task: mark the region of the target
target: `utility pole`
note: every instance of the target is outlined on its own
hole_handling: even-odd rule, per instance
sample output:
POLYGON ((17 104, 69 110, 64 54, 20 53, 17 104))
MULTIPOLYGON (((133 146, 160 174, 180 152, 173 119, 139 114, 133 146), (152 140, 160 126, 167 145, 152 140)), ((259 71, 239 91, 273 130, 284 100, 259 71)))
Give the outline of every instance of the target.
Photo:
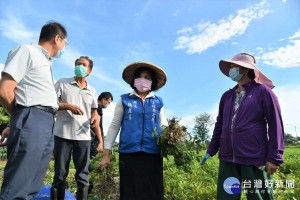
POLYGON ((296 140, 297 138, 297 126, 299 126, 300 124, 286 124, 286 125, 294 127, 296 135, 296 140))

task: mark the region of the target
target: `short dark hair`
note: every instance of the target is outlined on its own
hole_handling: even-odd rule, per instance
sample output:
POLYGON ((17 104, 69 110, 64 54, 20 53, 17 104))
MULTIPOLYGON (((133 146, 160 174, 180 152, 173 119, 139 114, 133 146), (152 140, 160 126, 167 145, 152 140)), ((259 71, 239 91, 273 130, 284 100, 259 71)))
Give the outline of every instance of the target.
POLYGON ((248 72, 248 77, 253 80, 254 80, 256 76, 255 77, 255 73, 253 69, 249 69, 248 72))
POLYGON ((98 97, 98 101, 102 100, 104 97, 107 101, 110 97, 112 102, 113 101, 113 97, 111 93, 109 92, 102 92, 98 97))
POLYGON ((81 57, 75 60, 75 66, 79 60, 83 58, 84 59, 88 60, 89 62, 89 66, 92 71, 93 65, 93 61, 87 56, 81 56, 81 57))
POLYGON ((137 90, 135 86, 134 85, 134 80, 137 78, 139 78, 142 72, 145 71, 149 72, 150 75, 152 80, 151 91, 153 91, 153 89, 157 88, 157 78, 155 72, 151 69, 147 67, 141 67, 137 69, 134 72, 133 77, 130 83, 131 88, 134 89, 137 93, 137 90))
POLYGON ((49 21, 43 26, 40 33, 39 42, 44 42, 48 41, 53 37, 57 35, 58 35, 63 39, 65 39, 67 36, 67 32, 63 25, 60 24, 60 23, 53 21, 49 21))

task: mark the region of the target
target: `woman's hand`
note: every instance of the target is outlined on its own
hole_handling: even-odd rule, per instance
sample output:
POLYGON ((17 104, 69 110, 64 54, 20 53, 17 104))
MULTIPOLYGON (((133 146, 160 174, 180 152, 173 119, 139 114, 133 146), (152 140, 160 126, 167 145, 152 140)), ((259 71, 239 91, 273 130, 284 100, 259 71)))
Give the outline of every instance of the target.
POLYGON ((103 157, 103 159, 101 160, 100 167, 101 171, 102 170, 107 166, 111 167, 111 163, 109 157, 103 157))
POLYGON ((109 149, 105 149, 103 155, 103 157, 100 164, 100 170, 102 170, 107 166, 111 167, 111 164, 109 156, 109 149))
POLYGON ((266 166, 265 164, 266 168, 266 170, 268 174, 268 178, 270 178, 270 175, 272 175, 276 172, 279 167, 279 166, 270 162, 266 162, 266 166))
POLYGON ((201 165, 204 165, 206 161, 209 157, 211 157, 209 153, 206 153, 204 157, 201 162, 201 165))

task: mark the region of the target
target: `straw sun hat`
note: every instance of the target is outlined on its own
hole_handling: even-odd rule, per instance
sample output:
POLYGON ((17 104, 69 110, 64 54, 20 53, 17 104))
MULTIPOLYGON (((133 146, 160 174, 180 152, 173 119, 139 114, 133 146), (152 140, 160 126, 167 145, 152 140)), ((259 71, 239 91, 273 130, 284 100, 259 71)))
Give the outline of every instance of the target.
POLYGON ((264 84, 265 85, 271 88, 271 89, 275 87, 275 86, 271 80, 259 70, 256 66, 255 58, 251 55, 246 53, 240 53, 236 55, 230 60, 221 60, 219 63, 220 70, 221 70, 223 74, 229 77, 229 72, 231 64, 232 63, 248 69, 253 69, 255 74, 255 81, 258 83, 264 84))
POLYGON ((152 89, 154 90, 154 91, 159 89, 165 85, 167 80, 167 78, 166 74, 163 69, 162 69, 156 65, 146 62, 135 62, 130 64, 123 70, 122 77, 126 83, 130 84, 133 78, 134 72, 139 68, 143 67, 151 69, 155 74, 157 79, 157 87, 152 89))

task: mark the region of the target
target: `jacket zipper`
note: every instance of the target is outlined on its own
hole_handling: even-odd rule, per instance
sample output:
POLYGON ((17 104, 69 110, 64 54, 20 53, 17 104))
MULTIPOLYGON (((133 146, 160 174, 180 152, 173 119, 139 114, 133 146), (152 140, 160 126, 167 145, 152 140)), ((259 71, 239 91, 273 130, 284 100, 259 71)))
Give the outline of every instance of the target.
POLYGON ((145 106, 143 102, 142 101, 143 107, 143 120, 142 133, 141 147, 141 151, 142 149, 144 137, 144 128, 145 114, 145 106))
MULTIPOLYGON (((232 145, 233 159, 233 163, 235 160, 234 148, 233 141, 233 133, 234 123, 231 129, 231 139, 232 145)), ((233 115, 234 115, 234 103, 233 105, 233 115)), ((233 116, 232 116, 232 117, 233 117, 233 116)))
MULTIPOLYGON (((237 118, 239 113, 240 113, 239 111, 241 107, 243 102, 244 102, 244 100, 246 97, 246 90, 245 93, 239 106, 236 114, 235 121, 231 129, 231 136, 232 146, 233 158, 233 162, 235 162, 234 146, 233 143, 233 131, 235 124, 237 118)), ((233 112, 234 114, 235 99, 234 100, 233 108, 233 112)))

